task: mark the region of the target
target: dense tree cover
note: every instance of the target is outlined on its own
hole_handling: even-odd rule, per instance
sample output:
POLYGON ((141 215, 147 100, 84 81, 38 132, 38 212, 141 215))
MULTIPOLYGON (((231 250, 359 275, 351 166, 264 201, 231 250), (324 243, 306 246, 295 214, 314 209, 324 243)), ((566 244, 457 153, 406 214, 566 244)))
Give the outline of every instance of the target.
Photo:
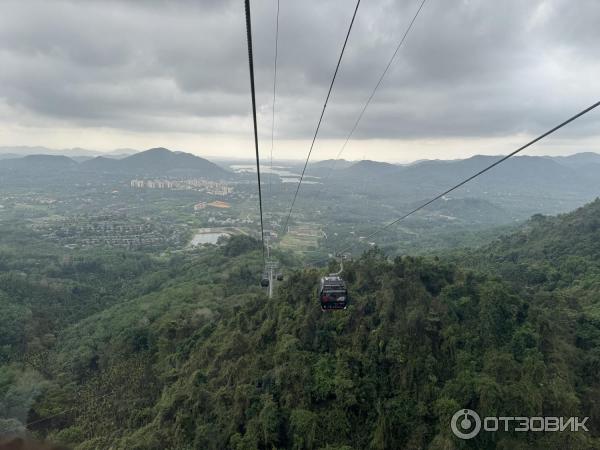
MULTIPOLYGON (((552 325, 550 307, 520 298, 502 282, 459 271, 440 262, 400 257, 391 263, 375 251, 350 266, 347 272, 354 296, 351 308, 344 313, 324 314, 316 306, 314 289, 317 272, 295 273, 273 301, 258 297, 224 314, 218 322, 207 323, 188 336, 173 337, 169 352, 162 356, 159 344, 149 350, 161 360, 170 359, 170 378, 142 426, 113 427, 119 438, 103 433, 90 448, 112 444, 120 448, 247 448, 461 448, 449 431, 449 417, 461 407, 470 407, 485 415, 592 415, 595 400, 589 397, 598 384, 587 372, 585 362, 569 365, 581 357, 567 331, 552 325)), ((485 436, 465 447, 485 448, 524 448, 594 448, 589 435, 560 434, 526 438, 507 433, 485 436)))
POLYGON ((166 264, 145 254, 133 252, 90 252, 71 255, 56 253, 42 253, 34 255, 27 252, 21 253, 0 250, 2 265, 0 272, 0 308, 3 313, 0 317, 0 361, 6 361, 19 354, 39 352, 51 347, 56 337, 56 331, 104 309, 132 295, 139 295, 140 290, 151 289, 158 268, 166 264))
POLYGON ((37 284, 20 287, 15 261, 3 268, 0 300, 7 325, 0 334, 9 358, 0 370, 0 429, 20 430, 27 421, 33 434, 79 449, 275 449, 421 449, 497 448, 501 449, 598 448, 600 432, 600 248, 598 244, 600 205, 598 201, 574 213, 556 218, 534 217, 527 227, 482 249, 445 258, 399 257, 391 260, 374 248, 344 268, 352 299, 348 311, 322 313, 317 304, 316 287, 321 271, 308 269, 291 272, 270 301, 256 285, 262 258, 255 242, 241 237, 199 253, 140 259, 141 268, 111 270, 92 258, 82 267, 37 269, 25 278, 61 280, 56 292, 52 283, 42 284, 43 294, 17 296, 37 284), (529 416, 589 416, 590 433, 483 433, 473 441, 460 441, 450 432, 450 418, 458 409, 469 407, 482 415, 529 416), (54 304, 72 320, 40 348, 28 348, 32 337, 45 336, 26 327, 36 310, 53 312, 54 304), (80 281, 93 297, 75 297, 63 286, 80 281), (86 314, 103 286, 115 297, 86 314), (45 307, 42 297, 55 291, 56 295, 45 307), (14 357, 14 348, 23 348, 24 360, 14 357))
POLYGON ((576 289, 582 288, 593 294, 597 292, 600 275, 600 198, 573 212, 554 217, 550 216, 536 215, 524 226, 517 231, 498 238, 490 244, 478 249, 454 253, 451 258, 461 266, 496 274, 516 286, 550 291, 567 288, 576 289))
MULTIPOLYGON (((225 247, 177 253, 161 257, 143 253, 115 250, 71 252, 55 247, 44 247, 33 241, 21 252, 7 244, 0 248, 2 267, 0 271, 0 386, 0 433, 23 430, 26 422, 53 415, 84 399, 92 406, 102 389, 99 384, 112 382, 118 372, 122 377, 123 389, 128 387, 127 377, 136 372, 134 367, 144 367, 149 363, 138 356, 135 362, 127 354, 145 346, 152 327, 176 326, 179 333, 188 333, 205 320, 213 320, 224 306, 223 297, 227 298, 227 306, 261 293, 260 289, 251 287, 260 268, 260 254, 256 251, 239 260, 232 260, 229 254, 246 252, 260 247, 255 240, 245 237, 235 237, 225 247), (109 373, 104 373, 103 355, 113 351, 109 344, 117 341, 122 361, 112 361, 109 373), (31 404, 42 394, 49 402, 31 410, 31 404)), ((153 391, 149 388, 140 391, 140 396, 153 391)))

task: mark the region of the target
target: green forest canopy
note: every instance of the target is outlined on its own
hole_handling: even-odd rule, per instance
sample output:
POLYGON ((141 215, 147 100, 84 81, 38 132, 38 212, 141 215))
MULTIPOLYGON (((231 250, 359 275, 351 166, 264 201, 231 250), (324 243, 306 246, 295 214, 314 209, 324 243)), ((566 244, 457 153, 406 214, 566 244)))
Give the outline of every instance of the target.
POLYGON ((273 449, 497 448, 501 449, 600 448, 600 204, 598 200, 572 213, 556 217, 535 216, 523 229, 483 247, 431 258, 403 256, 392 260, 375 248, 344 267, 352 300, 346 312, 322 313, 315 298, 320 269, 290 271, 272 300, 267 299, 255 282, 261 269, 261 255, 256 242, 242 236, 199 252, 160 257, 149 254, 108 251, 103 253, 17 252, 3 246, 0 271, 0 359, 0 432, 28 429, 35 435, 79 449, 273 449), (473 441, 460 441, 450 432, 449 419, 458 409, 469 407, 483 415, 590 416, 589 433, 483 433, 473 441))

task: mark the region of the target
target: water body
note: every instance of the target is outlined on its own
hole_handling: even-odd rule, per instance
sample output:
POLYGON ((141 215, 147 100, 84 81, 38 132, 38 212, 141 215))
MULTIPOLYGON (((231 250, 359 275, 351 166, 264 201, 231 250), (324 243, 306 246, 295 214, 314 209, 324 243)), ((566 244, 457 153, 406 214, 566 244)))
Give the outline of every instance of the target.
MULTIPOLYGON (((289 167, 277 166, 273 166, 273 170, 268 166, 261 166, 261 173, 271 173, 275 174, 279 176, 293 176, 298 177, 301 175, 296 173, 289 171, 289 167)), ((238 173, 256 173, 256 165, 230 165, 231 169, 238 173)))
MULTIPOLYGON (((295 178, 291 177, 282 177, 281 180, 282 183, 297 183, 301 180, 300 179, 299 177, 295 178)), ((307 178, 317 178, 315 177, 309 177, 305 176, 303 180, 303 184, 322 184, 320 183, 321 182, 308 180, 307 178)))
POLYGON ((190 246, 196 246, 204 244, 216 244, 219 238, 229 236, 229 234, 220 232, 201 232, 196 234, 195 234, 190 243, 190 246))
MULTIPOLYGON (((282 183, 298 183, 301 175, 298 173, 291 172, 289 167, 277 166, 273 166, 273 169, 266 166, 261 168, 261 173, 271 173, 279 176, 282 183)), ((230 165, 231 169, 238 173, 256 173, 256 165, 230 165)), ((308 184, 319 184, 318 177, 309 175, 305 175, 303 183, 308 184)))

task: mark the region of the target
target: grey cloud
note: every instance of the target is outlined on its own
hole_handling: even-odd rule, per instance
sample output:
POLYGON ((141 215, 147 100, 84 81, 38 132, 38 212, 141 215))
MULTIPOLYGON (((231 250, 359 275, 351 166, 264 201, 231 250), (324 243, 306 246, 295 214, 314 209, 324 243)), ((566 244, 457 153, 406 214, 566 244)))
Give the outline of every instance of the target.
MULTIPOLYGON (((4 1, 0 6, 0 101, 34 115, 79 126, 99 126, 130 130, 236 133, 248 133, 239 127, 249 115, 248 69, 242 1, 220 0, 66 1, 4 1)), ((357 138, 479 137, 538 131, 597 99, 600 87, 579 80, 591 80, 600 68, 595 55, 600 42, 600 4, 592 0, 574 3, 566 0, 489 2, 485 0, 428 1, 356 133, 357 138)), ((352 12, 353 2, 314 0, 281 0, 277 121, 278 138, 307 138, 312 134, 352 12)), ((320 135, 325 138, 345 137, 417 7, 420 0, 385 0, 362 3, 320 135)), ((253 1, 256 76, 262 135, 270 134, 270 109, 273 69, 274 0, 253 1)), ((582 136, 598 134, 589 121, 577 129, 582 136)))

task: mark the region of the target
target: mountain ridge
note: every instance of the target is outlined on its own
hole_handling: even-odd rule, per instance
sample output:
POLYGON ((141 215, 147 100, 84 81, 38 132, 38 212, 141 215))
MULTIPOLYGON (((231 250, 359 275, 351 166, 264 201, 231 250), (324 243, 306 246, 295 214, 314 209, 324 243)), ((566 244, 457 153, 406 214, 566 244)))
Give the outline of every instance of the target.
POLYGON ((78 170, 84 172, 104 173, 137 176, 197 176, 215 179, 222 178, 230 178, 232 174, 216 164, 208 160, 189 153, 172 151, 165 148, 154 148, 118 159, 105 156, 99 156, 79 162, 74 159, 64 155, 28 155, 20 157, 5 159, 0 159, 0 169, 24 171, 33 170, 38 172, 44 169, 44 163, 48 168, 59 169, 78 170))

